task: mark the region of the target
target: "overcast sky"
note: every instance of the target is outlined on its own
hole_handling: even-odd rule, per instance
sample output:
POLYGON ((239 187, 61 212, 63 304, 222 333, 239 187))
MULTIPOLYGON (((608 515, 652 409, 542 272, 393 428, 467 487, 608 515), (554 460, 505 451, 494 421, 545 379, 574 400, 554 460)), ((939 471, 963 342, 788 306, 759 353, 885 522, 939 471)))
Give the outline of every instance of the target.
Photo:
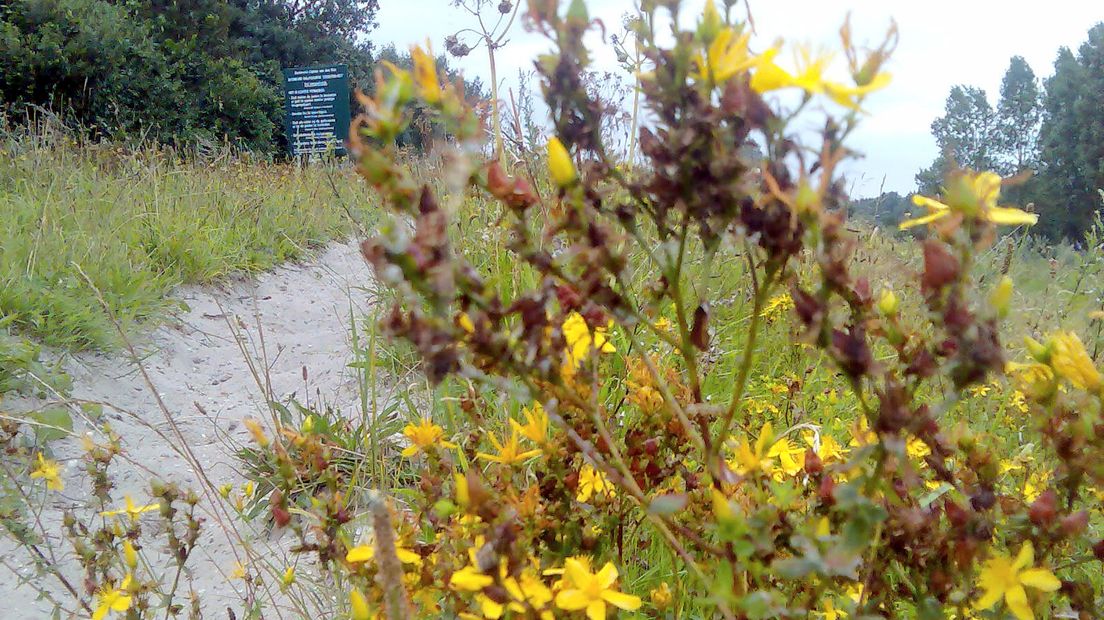
MULTIPOLYGON (((850 167, 849 175, 856 196, 876 195, 884 179, 886 191, 912 192, 915 172, 929 164, 938 152, 929 131, 932 120, 942 113, 944 101, 952 84, 968 84, 984 88, 995 105, 1002 76, 1012 55, 1023 55, 1040 79, 1050 75, 1059 46, 1078 48, 1092 25, 1104 20, 1104 3, 1100 0, 919 0, 750 0, 760 49, 779 36, 789 43, 808 43, 838 48, 838 27, 850 10, 856 42, 879 43, 891 17, 899 24, 900 43, 889 67, 895 79, 889 88, 871 97, 865 106, 871 114, 853 136, 852 145, 866 154, 866 158, 850 167)), ((469 15, 446 0, 382 0, 373 40, 380 44, 393 43, 400 47, 429 39, 435 51, 444 50, 443 39, 454 31, 473 25, 469 15)), ((535 56, 549 48, 541 36, 524 31, 520 23, 513 26, 510 45, 498 55, 498 72, 504 88, 513 85, 519 68, 530 69, 535 56)), ((631 0, 588 0, 589 15, 603 19, 611 33, 619 30, 620 16, 633 7, 631 0)), ((487 57, 482 48, 457 63, 466 75, 477 75, 488 81, 487 57)), ((596 68, 615 69, 612 51, 605 49, 598 49, 596 68)), ((684 0, 686 17, 699 15, 704 0, 684 0)), ((838 54, 834 67, 839 77, 845 76, 845 59, 838 54)))

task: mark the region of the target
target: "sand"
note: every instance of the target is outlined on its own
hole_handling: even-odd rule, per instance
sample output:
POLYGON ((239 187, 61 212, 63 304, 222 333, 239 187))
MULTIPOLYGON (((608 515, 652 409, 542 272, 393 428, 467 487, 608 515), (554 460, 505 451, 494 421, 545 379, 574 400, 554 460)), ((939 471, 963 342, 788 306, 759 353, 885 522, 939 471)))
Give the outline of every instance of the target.
MULTIPOLYGON (((236 447, 250 443, 243 418, 269 419, 265 399, 322 401, 352 412, 358 410, 355 379, 346 365, 351 361, 350 314, 362 317, 369 308, 371 276, 354 243, 335 244, 306 263, 282 267, 256 278, 238 279, 216 287, 182 287, 173 296, 187 306, 172 321, 148 334, 135 336, 148 381, 126 353, 87 353, 68 358, 63 366, 73 379, 72 398, 102 404, 104 420, 120 435, 125 453, 111 468, 119 489, 114 498, 121 504, 124 491, 140 503, 149 500, 148 481, 157 478, 201 490, 193 464, 198 461, 213 485, 244 482, 232 453, 236 447), (170 423, 150 388, 151 383, 171 417, 170 423), (259 386, 254 374, 267 374, 269 386, 259 386), (192 456, 186 456, 173 446, 187 445, 192 456)), ((243 581, 229 578, 238 560, 250 566, 239 545, 232 545, 219 522, 235 519, 208 498, 199 504, 207 519, 199 552, 189 560, 190 571, 180 589, 200 592, 204 617, 226 619, 228 605, 242 618, 243 581)), ((0 597, 16 615, 0 611, 0 617, 51 618, 52 604, 38 600, 34 589, 18 581, 34 574, 26 554, 0 541, 0 597)), ((48 529, 55 529, 62 508, 80 505, 88 487, 76 438, 55 442, 51 447, 65 468, 66 491, 54 495, 42 518, 48 529)), ((291 537, 279 537, 256 526, 238 524, 250 545, 272 565, 283 566, 295 560, 286 553, 291 537)), ((4 403, 10 410, 38 406, 43 402, 26 399, 4 403)), ((296 613, 269 608, 264 617, 296 617, 296 613)), ((78 420, 77 433, 88 428, 78 420)), ((72 557, 61 564, 75 565, 72 557)))

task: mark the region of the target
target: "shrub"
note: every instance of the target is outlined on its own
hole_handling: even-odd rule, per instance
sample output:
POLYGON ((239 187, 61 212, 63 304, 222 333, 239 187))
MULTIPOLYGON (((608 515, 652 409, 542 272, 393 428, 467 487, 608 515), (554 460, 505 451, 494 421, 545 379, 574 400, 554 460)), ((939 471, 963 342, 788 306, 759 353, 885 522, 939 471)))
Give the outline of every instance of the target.
MULTIPOLYGON (((748 25, 708 7, 693 31, 678 31, 668 47, 642 24, 639 35, 652 69, 642 80, 643 97, 653 119, 639 136, 645 166, 629 174, 601 139, 602 113, 581 79, 590 61, 582 37, 593 25, 579 1, 562 15, 554 2, 531 2, 529 19, 556 49, 536 62, 556 135, 547 146, 551 183, 478 160, 480 130, 473 114, 428 65, 388 74, 357 124, 359 167, 398 217, 362 249, 381 280, 394 286, 398 298, 383 326, 419 351, 428 378, 456 394, 470 430, 455 435, 428 417, 407 427, 405 456, 421 463, 421 483, 395 518, 398 535, 377 530, 374 552, 346 548, 328 535, 327 558, 349 576, 354 616, 376 606, 399 618, 412 606, 422 615, 539 616, 578 611, 599 619, 611 608, 704 616, 766 618, 896 616, 935 618, 1010 613, 1021 620, 1055 608, 1090 616, 1099 604, 1100 578, 1087 568, 1101 552, 1099 506, 1102 379, 1077 335, 1059 330, 1042 342, 1029 339, 1023 362, 1009 362, 1000 338, 1001 320, 1011 312, 1012 283, 1005 278, 982 295, 971 271, 1000 224, 1031 224, 1036 216, 998 204, 1001 179, 989 172, 955 171, 939 197, 921 201, 928 214, 901 225, 929 228, 917 245, 923 264, 907 291, 876 290, 852 262, 857 241, 846 231, 840 163, 852 155, 845 142, 862 118, 862 101, 889 81, 883 67, 896 43, 894 29, 877 48, 857 48, 846 23, 840 33, 851 81, 831 81, 827 56, 799 47, 794 72, 780 66, 778 46, 752 52, 748 25), (404 129, 413 100, 435 111, 435 120, 461 140, 451 168, 465 172, 456 193, 497 204, 516 265, 513 286, 489 280, 467 258, 478 249, 453 245, 450 196, 421 183, 405 167, 391 143, 404 129), (774 402, 756 397, 769 326, 788 322, 802 346, 781 349, 805 374, 764 380, 774 402), (742 310, 718 291, 734 272, 750 301, 742 310), (812 116, 824 128, 807 147, 795 129, 812 116), (811 386, 824 390, 825 399, 792 405, 811 386), (998 390, 979 416, 965 403, 998 390), (790 106, 773 98, 779 89, 800 93, 790 106)), ((640 23, 657 24, 654 6, 640 23)), ((335 508, 318 520, 340 519, 335 508)))

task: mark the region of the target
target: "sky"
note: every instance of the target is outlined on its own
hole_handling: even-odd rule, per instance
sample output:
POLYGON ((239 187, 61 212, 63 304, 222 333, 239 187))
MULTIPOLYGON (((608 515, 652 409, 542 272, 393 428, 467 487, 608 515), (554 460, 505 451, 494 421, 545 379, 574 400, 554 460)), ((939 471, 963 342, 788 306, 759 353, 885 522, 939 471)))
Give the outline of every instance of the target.
MULTIPOLYGON (((983 88, 995 106, 1004 72, 1012 55, 1023 56, 1040 79, 1050 76, 1059 47, 1078 48, 1091 26, 1104 20, 1104 3, 1099 0, 850 0, 750 0, 759 50, 781 36, 787 44, 806 43, 838 50, 838 28, 850 11, 855 42, 875 45, 880 42, 891 19, 897 20, 901 42, 887 68, 894 76, 890 87, 870 97, 863 107, 870 113, 851 138, 851 146, 864 154, 864 159, 850 164, 846 171, 854 197, 875 196, 881 191, 913 192, 916 172, 929 165, 938 153, 929 129, 932 121, 942 114, 947 93, 954 84, 967 84, 983 88)), ((448 0, 381 0, 377 28, 370 38, 379 45, 392 43, 401 48, 429 40, 435 52, 443 50, 445 36, 474 24, 473 18, 448 0)), ((496 56, 502 97, 515 84, 518 69, 531 70, 534 57, 550 48, 542 36, 525 31, 520 22, 512 27, 508 45, 496 56)), ((587 0, 590 16, 602 19, 610 32, 618 32, 622 14, 632 10, 633 0, 587 0)), ((490 80, 486 53, 481 48, 455 63, 466 75, 490 80)), ((614 54, 594 35, 595 69, 616 70, 614 54)), ((684 17, 697 19, 705 0, 684 0, 684 17)), ((840 79, 846 77, 846 60, 837 54, 833 68, 840 79)), ((818 122, 810 116, 810 128, 818 122)))

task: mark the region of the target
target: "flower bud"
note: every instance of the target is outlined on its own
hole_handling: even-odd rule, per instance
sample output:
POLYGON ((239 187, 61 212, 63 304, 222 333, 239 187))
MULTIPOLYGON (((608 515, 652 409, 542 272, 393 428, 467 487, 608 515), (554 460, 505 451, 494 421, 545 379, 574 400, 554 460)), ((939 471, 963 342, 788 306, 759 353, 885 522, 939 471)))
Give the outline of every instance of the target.
POLYGON ((877 305, 879 312, 888 318, 892 318, 896 316, 899 308, 899 301, 897 297, 891 289, 884 289, 877 305))
POLYGON ((723 24, 713 0, 707 0, 703 12, 701 21, 698 26, 697 31, 697 35, 701 42, 708 45, 714 41, 723 28, 723 24))
POLYGON ((995 309, 998 317, 1002 318, 1006 317, 1009 311, 1013 290, 1013 280, 1008 276, 1003 276, 990 295, 989 301, 991 306, 995 309))
POLYGON ((562 188, 567 187, 574 183, 577 177, 575 167, 567 150, 561 141, 557 137, 553 137, 548 141, 547 148, 548 164, 550 173, 553 180, 556 185, 562 188))
POLYGON ((1029 336, 1024 336, 1024 342, 1028 352, 1037 362, 1045 364, 1049 363, 1052 348, 1048 345, 1044 345, 1029 336))

